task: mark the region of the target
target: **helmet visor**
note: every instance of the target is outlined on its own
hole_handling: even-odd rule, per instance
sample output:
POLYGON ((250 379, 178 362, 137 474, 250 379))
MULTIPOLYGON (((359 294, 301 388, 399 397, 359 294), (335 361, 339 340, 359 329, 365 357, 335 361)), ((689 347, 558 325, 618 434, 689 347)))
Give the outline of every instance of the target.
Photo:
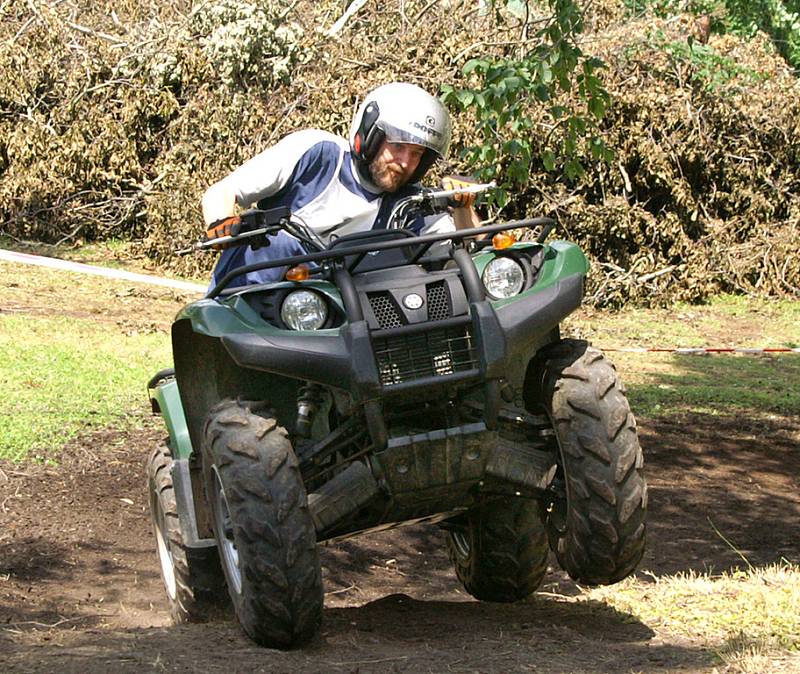
POLYGON ((431 127, 413 123, 404 129, 399 128, 383 120, 378 120, 377 125, 384 133, 387 141, 393 143, 401 143, 418 145, 431 150, 436 153, 439 157, 443 157, 443 149, 447 147, 449 143, 449 137, 445 137, 445 134, 431 127))

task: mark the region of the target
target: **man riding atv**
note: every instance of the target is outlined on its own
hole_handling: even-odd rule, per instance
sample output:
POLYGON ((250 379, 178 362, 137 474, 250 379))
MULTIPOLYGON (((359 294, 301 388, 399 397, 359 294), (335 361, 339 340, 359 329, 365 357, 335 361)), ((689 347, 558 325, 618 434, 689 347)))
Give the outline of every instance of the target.
MULTIPOLYGON (((415 85, 397 82, 380 86, 365 97, 352 120, 349 143, 328 132, 312 129, 295 132, 251 159, 208 189, 201 200, 209 240, 240 232, 241 222, 235 208, 256 205, 263 210, 286 207, 326 244, 332 237, 372 229, 386 228, 389 215, 398 199, 419 190, 416 184, 437 160, 445 158, 450 143, 451 127, 448 113, 439 100, 415 85)), ((238 247, 225 249, 218 262, 213 279, 215 284, 233 268, 261 261, 305 253, 299 241, 288 233, 282 232, 270 238, 269 247, 238 247)), ((428 233, 478 226, 478 218, 473 208, 475 194, 456 194, 452 214, 430 216, 412 224, 411 230, 428 233)), ((281 278, 283 270, 274 268, 247 273, 235 280, 233 285, 270 282, 281 278)), ((444 189, 453 189, 464 184, 459 178, 448 177, 443 180, 444 189)))
POLYGON ((208 190, 203 205, 210 238, 193 249, 223 248, 213 285, 204 298, 184 306, 172 325, 173 368, 155 374, 149 386, 153 409, 163 416, 169 438, 152 452, 147 468, 152 518, 163 579, 175 621, 200 620, 224 587, 242 628, 259 644, 286 649, 307 643, 319 629, 325 603, 318 544, 399 525, 429 522, 443 528, 455 573, 467 592, 479 600, 511 602, 527 597, 542 584, 551 550, 562 569, 582 584, 613 584, 633 572, 644 552, 647 491, 635 421, 612 363, 585 341, 560 338, 559 322, 580 306, 589 261, 573 242, 546 240, 556 223, 546 217, 474 227, 473 195, 492 186, 475 185, 442 191, 424 190, 413 185, 447 149, 450 134, 447 114, 437 100, 412 85, 392 84, 370 93, 355 116, 350 144, 316 130, 294 133, 208 190), (255 202, 258 208, 234 216, 236 206, 255 202), (458 194, 462 199, 450 214, 447 203, 458 194), (529 230, 519 242, 508 230, 529 230))

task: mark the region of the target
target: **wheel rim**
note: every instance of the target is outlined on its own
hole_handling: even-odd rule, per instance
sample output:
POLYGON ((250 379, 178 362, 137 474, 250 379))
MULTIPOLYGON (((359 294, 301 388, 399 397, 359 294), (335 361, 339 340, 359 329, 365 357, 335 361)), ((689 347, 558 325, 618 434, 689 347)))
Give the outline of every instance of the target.
POLYGON ((214 492, 214 504, 213 511, 218 537, 217 541, 228 580, 232 590, 237 594, 242 594, 242 581, 238 553, 235 543, 233 532, 233 526, 223 485, 216 466, 213 466, 214 492))
POLYGON ((467 533, 460 531, 452 531, 451 536, 456 552, 461 559, 469 559, 471 548, 467 533))
POLYGON ((177 595, 177 586, 172 555, 167 541, 165 516, 160 506, 158 497, 153 488, 151 488, 151 513, 153 513, 153 525, 157 546, 157 552, 161 568, 162 578, 167 592, 170 599, 174 601, 177 595))

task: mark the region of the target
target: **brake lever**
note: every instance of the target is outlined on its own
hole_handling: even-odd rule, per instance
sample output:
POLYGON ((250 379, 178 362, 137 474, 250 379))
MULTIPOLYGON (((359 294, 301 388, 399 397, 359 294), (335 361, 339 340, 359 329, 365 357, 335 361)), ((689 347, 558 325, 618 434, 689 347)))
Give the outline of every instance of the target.
POLYGON ((185 255, 193 252, 213 249, 217 246, 233 242, 243 242, 248 239, 264 235, 275 234, 281 230, 281 226, 272 226, 266 227, 241 233, 235 236, 230 235, 208 240, 197 242, 189 247, 176 251, 176 255, 185 255))
POLYGON ((277 234, 281 229, 285 229, 292 216, 291 211, 286 207, 277 207, 268 210, 250 209, 240 214, 241 226, 245 230, 234 236, 230 235, 197 242, 186 248, 176 251, 176 255, 184 255, 194 252, 215 249, 223 244, 244 242, 254 237, 277 234), (255 229, 248 229, 254 225, 255 229))
POLYGON ((409 201, 416 203, 432 202, 436 204, 446 204, 450 198, 460 194, 477 194, 482 193, 497 187, 496 181, 484 184, 474 184, 466 187, 449 190, 444 190, 428 191, 409 196, 409 201))

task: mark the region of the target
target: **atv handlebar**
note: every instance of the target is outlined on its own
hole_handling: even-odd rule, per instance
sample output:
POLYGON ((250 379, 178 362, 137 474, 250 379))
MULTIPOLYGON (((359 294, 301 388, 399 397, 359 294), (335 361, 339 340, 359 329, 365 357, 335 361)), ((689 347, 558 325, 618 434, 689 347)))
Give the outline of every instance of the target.
POLYGON ((243 243, 249 239, 254 237, 276 233, 281 229, 280 226, 271 226, 244 232, 237 235, 229 235, 195 243, 186 248, 176 251, 176 255, 185 255, 197 251, 202 251, 212 249, 216 250, 228 243, 243 243))
MULTIPOLYGON (((303 223, 293 222, 291 212, 285 207, 266 210, 255 209, 241 213, 242 231, 238 234, 224 236, 197 242, 186 248, 176 251, 176 255, 185 255, 196 251, 219 250, 229 245, 243 245, 258 237, 263 237, 276 234, 282 229, 287 231, 305 243, 309 243, 318 250, 324 249, 319 240, 303 223)), ((432 213, 445 211, 451 198, 459 194, 476 194, 485 192, 496 187, 496 181, 491 183, 477 184, 450 190, 425 190, 400 200, 394 208, 389 219, 390 228, 399 228, 399 216, 409 207, 428 209, 432 213)))
POLYGON ((452 198, 460 194, 477 194, 487 191, 496 187, 496 182, 492 181, 492 183, 476 184, 449 190, 436 190, 424 189, 418 193, 400 199, 394 206, 388 220, 387 229, 401 229, 414 219, 414 217, 446 212, 451 203, 452 198))
POLYGON ((299 264, 329 264, 341 261, 348 257, 379 251, 400 248, 419 247, 414 256, 419 257, 421 250, 429 248, 432 244, 444 241, 460 242, 466 239, 492 234, 513 229, 542 227, 542 232, 537 239, 540 244, 543 240, 542 235, 550 231, 556 222, 550 218, 541 217, 533 219, 509 222, 444 233, 421 235, 395 240, 359 244, 354 240, 351 245, 344 245, 306 254, 271 260, 267 260, 236 268, 227 273, 207 294, 206 298, 214 298, 236 277, 249 272, 279 267, 290 267, 299 264))
POLYGON ((187 248, 177 251, 178 256, 193 252, 212 249, 219 250, 227 246, 244 245, 250 243, 255 247, 259 237, 263 240, 269 235, 277 234, 282 230, 287 232, 299 240, 312 250, 323 250, 324 246, 317 236, 296 216, 295 217, 286 206, 263 210, 254 208, 240 214, 241 229, 238 234, 219 237, 198 242, 187 248))

